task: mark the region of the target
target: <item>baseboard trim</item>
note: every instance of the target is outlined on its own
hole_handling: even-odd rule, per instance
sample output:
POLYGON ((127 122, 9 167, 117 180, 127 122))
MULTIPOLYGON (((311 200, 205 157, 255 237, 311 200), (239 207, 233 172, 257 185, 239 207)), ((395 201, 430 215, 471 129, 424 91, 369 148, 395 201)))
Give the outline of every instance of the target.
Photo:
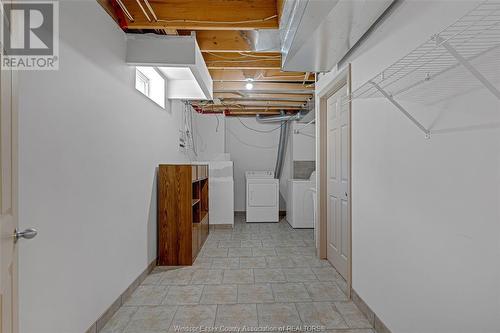
POLYGON ((128 298, 144 280, 148 275, 152 271, 156 265, 156 258, 148 266, 125 290, 104 312, 92 325, 85 333, 97 333, 101 331, 106 324, 112 317, 116 312, 124 303, 128 298))
POLYGON ((354 289, 351 289, 351 298, 353 302, 358 308, 365 316, 373 327, 377 333, 392 333, 379 317, 371 309, 366 303, 359 295, 354 289))

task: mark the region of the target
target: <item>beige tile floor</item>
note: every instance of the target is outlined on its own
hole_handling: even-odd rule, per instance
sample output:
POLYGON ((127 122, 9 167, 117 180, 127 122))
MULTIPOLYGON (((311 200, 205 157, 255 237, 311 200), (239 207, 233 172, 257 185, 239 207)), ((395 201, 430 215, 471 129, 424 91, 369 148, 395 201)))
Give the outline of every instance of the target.
POLYGON ((303 332, 313 328, 322 332, 355 333, 374 333, 369 323, 353 303, 348 301, 344 293, 346 283, 329 263, 316 257, 312 230, 294 230, 284 221, 273 223, 246 224, 241 217, 236 217, 234 229, 218 229, 211 232, 194 265, 173 270, 155 269, 137 289, 101 331, 107 333, 155 333, 181 331, 177 328, 202 327, 206 329, 220 328, 218 332, 236 332, 240 329, 271 332, 290 325, 290 331, 303 332))

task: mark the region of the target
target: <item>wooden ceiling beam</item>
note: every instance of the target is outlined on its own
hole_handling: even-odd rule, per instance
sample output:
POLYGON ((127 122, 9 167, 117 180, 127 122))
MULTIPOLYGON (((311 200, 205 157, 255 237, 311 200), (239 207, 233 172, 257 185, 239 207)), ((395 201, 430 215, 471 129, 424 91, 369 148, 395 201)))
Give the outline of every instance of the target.
MULTIPOLYGON (((281 70, 271 69, 229 69, 213 69, 209 70, 213 81, 245 81, 250 78, 257 82, 260 81, 279 81, 304 82, 305 73, 301 72, 282 72, 281 70)), ((314 75, 309 74, 307 78, 306 82, 314 82, 314 75)))
POLYGON ((301 101, 307 101, 313 98, 313 94, 297 94, 275 93, 262 94, 260 93, 248 93, 242 94, 234 92, 219 92, 214 94, 214 98, 218 98, 224 100, 278 100, 301 101))
POLYGON ((304 108, 301 106, 268 106, 264 105, 260 106, 259 105, 253 106, 249 106, 227 105, 203 105, 205 106, 200 105, 200 109, 201 108, 206 111, 213 111, 231 109, 243 111, 256 110, 299 110, 304 108))
MULTIPOLYGON (((230 101, 224 100, 222 104, 212 104, 218 106, 228 107, 237 106, 260 107, 264 108, 268 107, 273 106, 284 108, 289 107, 304 107, 306 103, 305 102, 289 101, 282 101, 260 100, 248 100, 230 101)), ((204 103, 199 103, 193 102, 194 105, 198 105, 203 108, 204 103)), ((207 105, 212 105, 211 103, 207 105)))
POLYGON ((143 0, 122 0, 125 6, 135 20, 128 20, 127 29, 157 29, 198 30, 241 30, 264 29, 278 29, 277 5, 275 1, 263 0, 213 0, 209 1, 203 0, 152 0, 148 1, 155 15, 153 15, 143 0), (138 1, 146 12, 146 16, 138 1))
POLYGON ((271 53, 263 54, 255 52, 240 53, 236 52, 226 52, 222 53, 203 53, 206 64, 209 69, 223 69, 227 68, 238 69, 281 69, 281 57, 280 53, 271 53))
POLYGON ((253 98, 247 97, 245 98, 236 99, 232 98, 224 98, 220 99, 223 103, 230 104, 236 104, 241 103, 247 101, 259 103, 261 104, 264 103, 284 104, 291 103, 305 104, 310 100, 308 99, 303 99, 295 100, 291 98, 287 99, 279 98, 273 98, 269 97, 265 98, 253 98))
POLYGON ((230 117, 233 116, 246 116, 253 117, 257 115, 257 114, 270 115, 279 115, 280 113, 280 111, 257 110, 251 111, 240 111, 232 109, 231 109, 229 114, 227 114, 225 115, 230 117))
POLYGON ((306 94, 314 92, 314 85, 305 85, 298 83, 286 83, 264 82, 254 82, 254 86, 252 90, 246 90, 245 86, 245 82, 214 82, 213 87, 214 92, 238 92, 249 93, 272 94, 276 93, 299 94, 306 94))
MULTIPOLYGON (((199 47, 202 52, 250 52, 254 51, 254 46, 252 40, 251 32, 247 31, 241 31, 233 30, 229 31, 215 30, 204 30, 196 32, 196 36, 199 47)), ((272 51, 258 51, 263 53, 268 52, 276 52, 276 50, 272 51)))

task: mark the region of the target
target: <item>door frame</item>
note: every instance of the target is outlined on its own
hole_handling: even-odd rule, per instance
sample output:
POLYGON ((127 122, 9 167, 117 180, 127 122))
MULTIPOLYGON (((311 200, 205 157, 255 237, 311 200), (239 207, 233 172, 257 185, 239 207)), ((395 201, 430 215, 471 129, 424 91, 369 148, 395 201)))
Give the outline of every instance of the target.
MULTIPOLYGON (((317 171, 317 191, 318 195, 317 206, 317 218, 318 220, 316 234, 317 244, 317 254, 322 259, 327 259, 327 181, 327 100, 341 88, 346 85, 347 87, 347 95, 351 96, 351 64, 349 64, 337 72, 333 79, 326 85, 316 92, 316 117, 317 149, 316 153, 317 161, 316 165, 317 171)), ((347 285, 347 295, 349 299, 351 298, 352 280, 352 178, 352 149, 351 145, 352 139, 352 107, 351 98, 348 98, 348 156, 349 166, 348 189, 348 260, 347 285)))

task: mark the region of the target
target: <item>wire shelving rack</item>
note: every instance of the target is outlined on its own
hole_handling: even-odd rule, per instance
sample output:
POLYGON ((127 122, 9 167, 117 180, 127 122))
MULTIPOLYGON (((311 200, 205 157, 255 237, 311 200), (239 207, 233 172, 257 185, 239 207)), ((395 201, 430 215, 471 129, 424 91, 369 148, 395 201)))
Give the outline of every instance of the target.
POLYGON ((434 105, 448 98, 459 95, 478 88, 485 88, 500 102, 500 23, 500 0, 489 0, 483 2, 444 30, 434 35, 424 43, 374 77, 354 91, 351 95, 351 99, 364 98, 377 98, 384 97, 389 101, 421 130, 425 133, 426 137, 430 137, 431 129, 427 128, 407 111, 398 101, 405 100, 426 105, 434 105))

